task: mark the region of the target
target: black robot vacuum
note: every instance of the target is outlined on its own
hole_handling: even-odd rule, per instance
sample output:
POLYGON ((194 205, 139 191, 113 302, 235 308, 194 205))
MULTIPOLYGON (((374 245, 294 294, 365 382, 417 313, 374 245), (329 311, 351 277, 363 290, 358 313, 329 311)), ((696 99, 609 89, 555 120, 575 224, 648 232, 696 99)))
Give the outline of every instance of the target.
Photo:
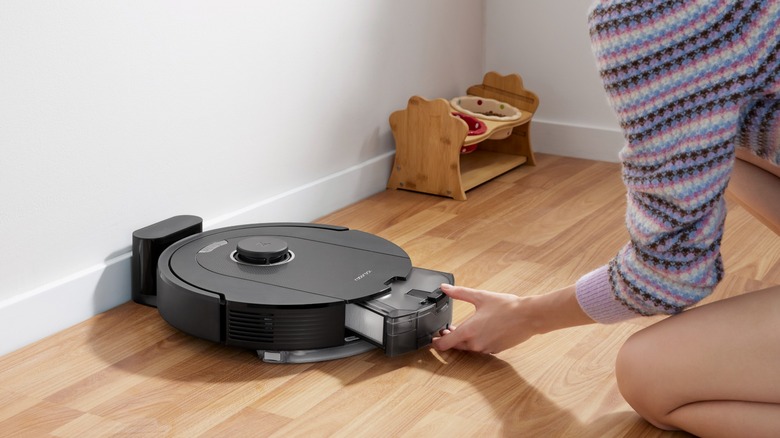
POLYGON ((228 345, 256 350, 263 361, 278 363, 303 363, 343 358, 381 347, 387 356, 397 356, 429 345, 433 335, 451 323, 452 309, 450 299, 438 289, 441 283, 454 283, 453 274, 413 267, 410 258, 399 246, 372 234, 337 226, 302 223, 270 223, 234 226, 202 232, 202 219, 196 216, 176 216, 133 232, 132 249, 132 297, 135 302, 156 307, 164 320, 174 327, 193 336, 228 345))

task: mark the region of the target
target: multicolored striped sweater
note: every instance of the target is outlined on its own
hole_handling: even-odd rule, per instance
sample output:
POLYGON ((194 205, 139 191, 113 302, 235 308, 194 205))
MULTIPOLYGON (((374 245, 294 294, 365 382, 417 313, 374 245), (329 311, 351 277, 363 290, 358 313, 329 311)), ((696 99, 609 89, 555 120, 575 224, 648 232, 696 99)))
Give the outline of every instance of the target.
POLYGON ((607 95, 627 140, 620 154, 627 193, 626 221, 631 240, 611 262, 577 281, 577 298, 584 311, 596 321, 609 323, 640 315, 678 313, 710 294, 724 274, 720 248, 726 210, 723 194, 729 181, 736 146, 749 147, 755 154, 776 164, 780 163, 780 0, 750 1, 718 0, 617 0, 599 1, 590 8, 589 20, 592 46, 607 95))

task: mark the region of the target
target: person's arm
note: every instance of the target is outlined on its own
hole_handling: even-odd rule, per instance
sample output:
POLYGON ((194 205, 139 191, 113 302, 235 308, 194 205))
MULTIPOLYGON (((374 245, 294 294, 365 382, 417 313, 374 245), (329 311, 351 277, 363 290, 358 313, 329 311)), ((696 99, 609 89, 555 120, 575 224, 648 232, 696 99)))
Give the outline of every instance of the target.
POLYGON ((442 291, 452 298, 468 302, 476 307, 475 313, 458 326, 453 326, 448 330, 443 330, 440 336, 433 339, 433 347, 442 351, 452 349, 466 350, 484 353, 497 353, 519 344, 535 335, 569 327, 588 324, 594 322, 582 309, 577 299, 574 285, 543 295, 520 297, 510 294, 505 294, 472 289, 458 286, 442 285, 442 291))

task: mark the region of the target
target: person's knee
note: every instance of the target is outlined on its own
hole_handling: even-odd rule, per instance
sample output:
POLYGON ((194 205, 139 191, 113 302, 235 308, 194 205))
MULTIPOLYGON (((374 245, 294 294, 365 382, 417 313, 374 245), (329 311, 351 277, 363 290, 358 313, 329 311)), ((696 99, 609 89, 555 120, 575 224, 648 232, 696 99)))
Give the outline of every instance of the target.
POLYGON ((616 361, 616 376, 619 389, 623 397, 639 415, 658 428, 666 430, 673 430, 678 429, 665 422, 670 409, 662 404, 663 397, 656 397, 659 383, 658 368, 653 365, 653 361, 657 359, 659 353, 653 340, 639 332, 631 336, 620 349, 616 361))

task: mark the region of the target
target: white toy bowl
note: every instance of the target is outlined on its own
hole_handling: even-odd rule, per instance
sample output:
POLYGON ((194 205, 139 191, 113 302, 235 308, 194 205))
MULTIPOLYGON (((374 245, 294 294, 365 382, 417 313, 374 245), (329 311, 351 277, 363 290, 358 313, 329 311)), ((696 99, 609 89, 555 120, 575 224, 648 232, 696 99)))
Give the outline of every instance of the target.
POLYGON ((504 102, 492 99, 475 96, 461 96, 451 99, 450 103, 452 107, 459 111, 478 118, 497 121, 510 121, 519 119, 522 116, 520 110, 504 102))

